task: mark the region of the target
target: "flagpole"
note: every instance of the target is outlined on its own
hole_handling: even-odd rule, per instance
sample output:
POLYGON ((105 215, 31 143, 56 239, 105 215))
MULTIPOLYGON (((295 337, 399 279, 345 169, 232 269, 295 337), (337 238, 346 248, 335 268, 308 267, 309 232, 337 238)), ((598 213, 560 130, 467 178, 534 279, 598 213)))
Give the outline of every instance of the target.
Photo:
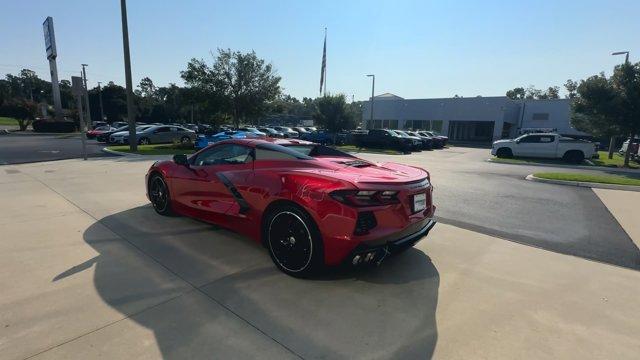
MULTIPOLYGON (((324 78, 324 96, 326 96, 326 90, 327 76, 327 72, 326 59, 325 61, 324 78)), ((327 29, 325 26, 325 60, 326 58, 326 43, 327 33, 327 29)))

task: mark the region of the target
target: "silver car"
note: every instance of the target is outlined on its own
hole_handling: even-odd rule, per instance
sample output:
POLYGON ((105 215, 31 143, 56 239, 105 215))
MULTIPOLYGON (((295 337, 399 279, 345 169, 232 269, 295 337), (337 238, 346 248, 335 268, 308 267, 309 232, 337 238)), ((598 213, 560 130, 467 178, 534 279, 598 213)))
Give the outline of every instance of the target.
MULTIPOLYGON (((179 126, 167 125, 155 125, 143 129, 140 131, 136 130, 136 136, 138 140, 138 144, 144 145, 149 144, 170 143, 174 142, 191 143, 195 142, 197 136, 195 132, 191 130, 179 126)), ((129 133, 124 133, 122 139, 122 143, 128 143, 129 133)))

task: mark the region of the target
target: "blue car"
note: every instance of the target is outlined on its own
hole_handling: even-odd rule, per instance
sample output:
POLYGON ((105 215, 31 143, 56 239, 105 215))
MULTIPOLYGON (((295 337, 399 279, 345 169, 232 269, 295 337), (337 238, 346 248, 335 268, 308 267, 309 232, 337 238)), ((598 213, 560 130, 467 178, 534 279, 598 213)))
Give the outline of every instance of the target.
POLYGON ((194 145, 195 149, 201 149, 215 143, 224 140, 233 139, 255 138, 260 137, 255 134, 250 132, 242 131, 225 131, 212 135, 199 135, 194 145))

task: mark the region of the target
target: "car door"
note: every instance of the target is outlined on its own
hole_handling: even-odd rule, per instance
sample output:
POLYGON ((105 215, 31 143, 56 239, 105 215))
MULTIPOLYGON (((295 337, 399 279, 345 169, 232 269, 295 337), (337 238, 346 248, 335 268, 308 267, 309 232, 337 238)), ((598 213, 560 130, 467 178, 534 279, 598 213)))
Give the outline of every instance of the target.
POLYGON ((152 143, 164 143, 168 142, 170 127, 166 126, 162 126, 152 130, 152 134, 150 134, 150 139, 152 143))
POLYGON ((552 143, 556 140, 554 135, 529 135, 520 139, 520 140, 513 155, 519 156, 534 157, 541 157, 543 158, 555 156, 555 147, 552 143))
POLYGON ((184 167, 178 172, 173 180, 173 192, 178 202, 194 216, 210 221, 218 221, 226 214, 238 214, 246 212, 248 205, 238 190, 238 185, 246 183, 253 174, 253 157, 251 148, 237 144, 220 144, 211 147, 201 152, 192 159, 189 167, 184 167))

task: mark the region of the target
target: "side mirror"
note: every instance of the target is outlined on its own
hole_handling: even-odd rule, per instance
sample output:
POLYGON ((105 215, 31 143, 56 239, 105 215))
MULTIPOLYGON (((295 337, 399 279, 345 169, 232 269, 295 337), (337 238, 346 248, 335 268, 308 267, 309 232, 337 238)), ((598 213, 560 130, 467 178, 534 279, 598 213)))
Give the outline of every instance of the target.
POLYGON ((520 143, 520 140, 516 140, 515 143, 518 144, 520 143))
POLYGON ((177 154, 173 156, 173 159, 174 163, 188 167, 189 167, 190 164, 189 164, 187 156, 184 154, 177 154))

